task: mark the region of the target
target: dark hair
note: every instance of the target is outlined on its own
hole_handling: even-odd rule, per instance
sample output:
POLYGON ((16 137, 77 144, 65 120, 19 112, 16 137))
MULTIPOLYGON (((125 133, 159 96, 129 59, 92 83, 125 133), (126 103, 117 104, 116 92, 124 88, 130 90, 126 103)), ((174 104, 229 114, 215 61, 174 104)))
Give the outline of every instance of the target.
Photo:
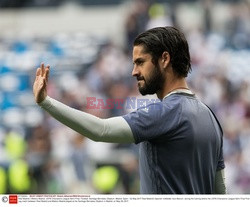
POLYGON ((170 54, 170 60, 173 69, 175 73, 182 77, 186 77, 191 70, 191 63, 189 51, 189 47, 186 39, 183 33, 182 33, 177 29, 173 27, 167 26, 169 27, 159 27, 148 30, 138 35, 134 41, 134 46, 143 45, 145 52, 151 54, 152 58, 152 62, 154 65, 158 64, 158 60, 162 55, 165 50, 170 54))

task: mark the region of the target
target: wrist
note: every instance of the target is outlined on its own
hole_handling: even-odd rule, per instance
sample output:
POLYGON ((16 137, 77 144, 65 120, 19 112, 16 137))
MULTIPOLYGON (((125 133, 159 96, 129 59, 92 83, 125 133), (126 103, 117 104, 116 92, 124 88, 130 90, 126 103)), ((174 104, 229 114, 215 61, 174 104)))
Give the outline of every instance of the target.
POLYGON ((47 96, 43 99, 45 100, 40 101, 42 102, 37 103, 41 108, 48 109, 50 108, 52 104, 51 103, 51 98, 48 96, 47 96))

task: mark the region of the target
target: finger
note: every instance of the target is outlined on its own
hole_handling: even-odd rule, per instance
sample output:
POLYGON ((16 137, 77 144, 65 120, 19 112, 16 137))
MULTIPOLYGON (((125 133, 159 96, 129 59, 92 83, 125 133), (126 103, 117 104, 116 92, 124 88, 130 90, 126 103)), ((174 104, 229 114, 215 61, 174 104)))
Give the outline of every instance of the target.
POLYGON ((38 68, 36 71, 36 81, 38 78, 41 74, 41 68, 38 68))
POLYGON ((40 76, 41 72, 41 68, 37 68, 36 72, 36 76, 40 76))
POLYGON ((45 73, 44 63, 42 61, 41 66, 41 74, 43 78, 45 73))
POLYGON ((50 69, 50 66, 48 64, 45 69, 45 77, 47 83, 48 81, 50 69))
POLYGON ((45 89, 47 85, 46 80, 47 79, 43 78, 42 90, 44 90, 45 89))

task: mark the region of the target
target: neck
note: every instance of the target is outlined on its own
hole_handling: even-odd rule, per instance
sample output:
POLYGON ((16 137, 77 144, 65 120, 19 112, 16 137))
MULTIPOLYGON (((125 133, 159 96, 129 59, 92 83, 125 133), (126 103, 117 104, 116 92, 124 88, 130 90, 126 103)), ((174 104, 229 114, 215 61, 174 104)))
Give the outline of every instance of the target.
POLYGON ((173 79, 169 81, 166 81, 164 86, 161 90, 156 93, 158 98, 161 100, 168 94, 174 91, 174 90, 183 89, 188 89, 188 86, 185 78, 175 78, 177 79, 173 79))

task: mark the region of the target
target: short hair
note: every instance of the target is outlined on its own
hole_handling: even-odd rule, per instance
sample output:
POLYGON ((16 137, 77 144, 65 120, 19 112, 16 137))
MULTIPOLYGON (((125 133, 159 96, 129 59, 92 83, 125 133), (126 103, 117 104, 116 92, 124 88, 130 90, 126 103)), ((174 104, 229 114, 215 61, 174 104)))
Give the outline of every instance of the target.
POLYGON ((162 55, 165 50, 170 54, 170 60, 173 69, 176 74, 182 77, 186 77, 191 70, 191 63, 188 43, 183 33, 177 29, 168 25, 167 27, 157 27, 146 31, 138 35, 134 41, 134 46, 143 45, 145 52, 151 54, 152 58, 152 64, 157 65, 159 59, 162 55))

